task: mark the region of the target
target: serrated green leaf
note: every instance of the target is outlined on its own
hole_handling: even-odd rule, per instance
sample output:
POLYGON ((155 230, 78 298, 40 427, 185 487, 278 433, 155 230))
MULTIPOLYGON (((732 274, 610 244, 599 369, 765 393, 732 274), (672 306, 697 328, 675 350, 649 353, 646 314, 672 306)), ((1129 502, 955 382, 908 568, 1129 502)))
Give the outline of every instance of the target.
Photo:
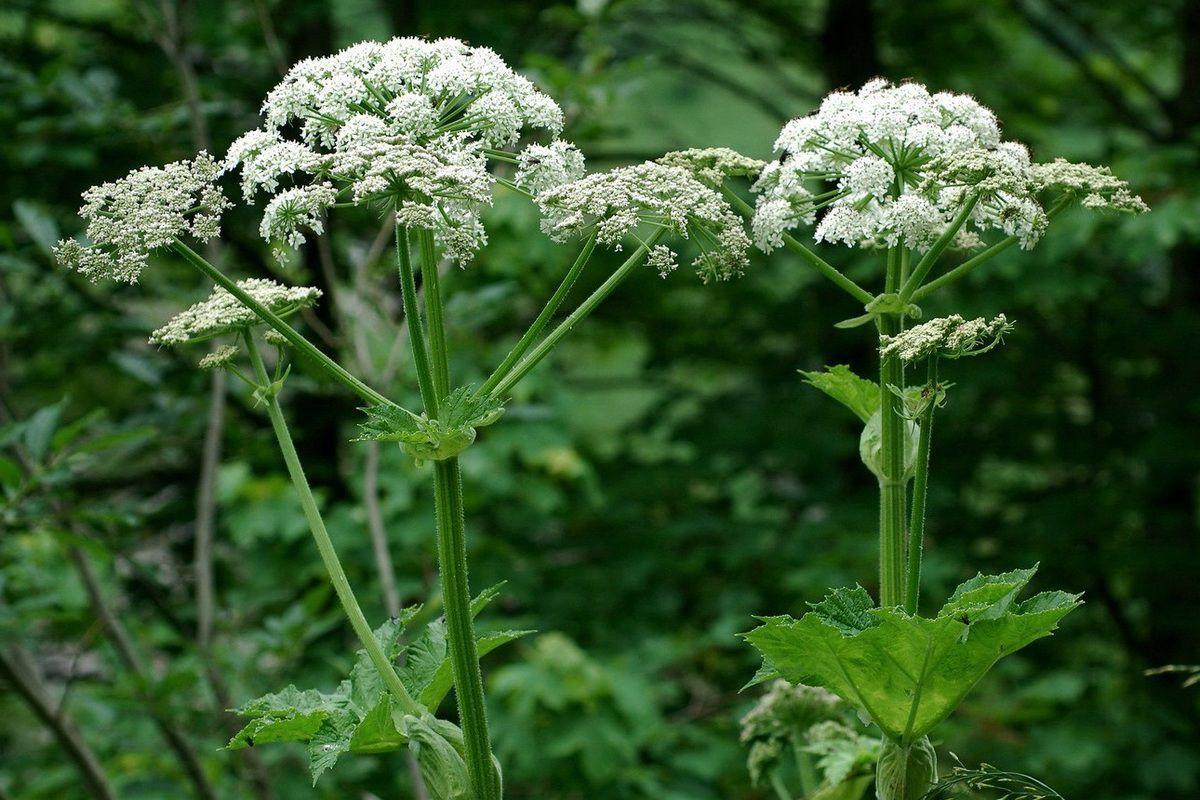
POLYGON ((349 749, 354 752, 371 753, 385 752, 398 749, 409 741, 404 729, 403 716, 395 706, 390 694, 384 693, 378 704, 360 720, 352 732, 349 743, 349 749))
POLYGON ((858 376, 846 365, 834 365, 820 372, 801 372, 806 382, 841 403, 856 415, 863 423, 867 423, 875 412, 880 408, 881 400, 879 385, 873 381, 858 376))
POLYGON ((309 763, 313 786, 315 786, 321 775, 336 764, 341 755, 350 749, 351 735, 355 727, 355 721, 347 714, 326 719, 308 741, 309 763))
POLYGON ((314 690, 302 691, 291 685, 280 692, 268 694, 249 702, 234 712, 253 719, 226 744, 227 749, 234 750, 265 743, 289 741, 308 741, 321 727, 327 719, 347 715, 347 692, 344 684, 337 693, 327 694, 314 690))
POLYGON ((1027 569, 1018 569, 1000 575, 986 576, 981 573, 959 585, 938 616, 952 616, 960 619, 964 617, 973 622, 985 619, 995 619, 1003 614, 1036 573, 1038 566, 1027 569))
POLYGON ((846 635, 853 635, 879 624, 878 620, 873 616, 874 602, 867 591, 862 587, 857 585, 852 589, 842 588, 834 589, 820 602, 809 604, 813 612, 826 624, 837 629, 846 635))
POLYGON ((1028 580, 1023 570, 1006 575, 975 578, 963 585, 941 614, 932 619, 910 616, 898 608, 869 610, 876 624, 862 628, 863 592, 848 589, 837 595, 838 602, 806 614, 803 618, 773 617, 745 636, 790 682, 822 686, 863 710, 891 739, 908 743, 920 738, 950 714, 966 694, 997 660, 1051 633, 1064 616, 1079 605, 1079 596, 1060 592, 1042 593, 1021 604, 1009 601, 1002 613, 992 614, 995 604, 984 606, 985 611, 973 618, 968 610, 964 621, 956 616, 965 598, 980 597, 1010 584, 1028 580))

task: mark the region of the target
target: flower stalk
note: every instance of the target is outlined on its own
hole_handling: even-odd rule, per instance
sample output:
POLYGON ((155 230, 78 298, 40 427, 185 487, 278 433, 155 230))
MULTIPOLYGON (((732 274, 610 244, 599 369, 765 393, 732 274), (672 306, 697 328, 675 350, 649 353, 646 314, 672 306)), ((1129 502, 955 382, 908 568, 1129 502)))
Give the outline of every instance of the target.
POLYGON ((406 714, 420 716, 425 710, 409 693, 380 644, 366 618, 351 587, 324 522, 306 477, 276 394, 270 390, 274 380, 268 375, 264 362, 251 333, 247 330, 244 337, 261 396, 265 396, 268 415, 288 471, 324 566, 348 620, 392 697, 406 714))
MULTIPOLYGON (((901 413, 903 385, 903 364, 896 355, 882 354, 880 362, 881 425, 882 459, 880 484, 880 522, 879 539, 880 565, 880 606, 885 607, 902 605, 904 601, 905 491, 905 454, 906 438, 905 421, 901 413)), ((889 250, 885 292, 892 292, 898 282, 901 266, 900 252, 894 248, 889 250)), ((901 317, 896 314, 883 314, 878 317, 879 336, 894 336, 901 331, 901 317)))
POLYGON ((909 614, 917 615, 919 606, 920 580, 923 554, 927 491, 930 466, 930 454, 933 418, 938 399, 937 370, 937 357, 930 357, 928 364, 925 404, 919 419, 919 433, 909 527, 908 531, 905 609, 909 614))

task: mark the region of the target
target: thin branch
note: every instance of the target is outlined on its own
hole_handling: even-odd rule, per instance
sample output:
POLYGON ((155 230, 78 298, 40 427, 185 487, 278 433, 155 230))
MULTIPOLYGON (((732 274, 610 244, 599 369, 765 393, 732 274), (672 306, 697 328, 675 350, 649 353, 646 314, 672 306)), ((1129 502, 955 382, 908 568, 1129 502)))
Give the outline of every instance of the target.
POLYGON ((98 759, 86 742, 73 720, 64 713, 56 711, 28 657, 21 650, 0 650, 0 674, 51 732, 78 770, 89 795, 97 800, 116 800, 106 775, 98 759))

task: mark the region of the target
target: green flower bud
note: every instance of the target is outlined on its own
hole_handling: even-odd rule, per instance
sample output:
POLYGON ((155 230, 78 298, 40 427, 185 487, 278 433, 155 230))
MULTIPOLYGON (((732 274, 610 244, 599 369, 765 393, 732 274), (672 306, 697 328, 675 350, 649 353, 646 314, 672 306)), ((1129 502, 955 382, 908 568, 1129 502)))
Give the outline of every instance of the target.
POLYGON ((889 740, 885 740, 877 766, 876 779, 876 800, 920 800, 937 781, 937 759, 936 752, 928 737, 923 737, 906 747, 902 747, 889 740))

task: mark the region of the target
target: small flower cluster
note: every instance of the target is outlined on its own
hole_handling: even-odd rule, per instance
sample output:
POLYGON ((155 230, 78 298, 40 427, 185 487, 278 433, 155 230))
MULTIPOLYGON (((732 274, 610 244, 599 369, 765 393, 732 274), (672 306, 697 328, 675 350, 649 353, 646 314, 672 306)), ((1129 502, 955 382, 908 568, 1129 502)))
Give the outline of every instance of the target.
POLYGON ((904 363, 914 363, 933 356, 951 359, 983 354, 1002 342, 1004 336, 1014 328, 1002 313, 990 320, 978 318, 969 321, 958 315, 934 319, 906 330, 894 336, 881 336, 881 356, 898 356, 904 363))
MULTIPOLYGON (((595 231, 598 244, 620 249, 625 237, 632 235, 643 225, 658 226, 679 237, 692 239, 701 252, 692 263, 703 280, 725 280, 740 275, 747 265, 750 242, 740 219, 720 194, 682 168, 655 162, 645 163, 595 174, 542 192, 535 199, 543 215, 542 230, 556 242, 595 231)), ((654 247, 651 253, 652 265, 663 274, 674 269, 675 257, 666 245, 654 247)))
POLYGON ((519 187, 535 195, 582 178, 585 174, 585 160, 583 154, 571 143, 557 139, 548 145, 530 144, 519 154, 517 162, 518 168, 513 182, 519 187))
MULTIPOLYGON (((432 230, 453 260, 467 260, 487 241, 479 216, 490 202, 494 180, 487 169, 486 150, 515 144, 525 128, 537 128, 555 135, 563 128, 560 108, 487 48, 472 48, 455 39, 396 38, 386 43, 364 42, 330 56, 298 62, 269 94, 263 107, 265 127, 246 134, 233 143, 224 164, 227 170, 242 168, 242 188, 248 199, 261 190, 276 192, 283 175, 298 180, 309 174, 320 191, 307 192, 301 187, 284 191, 301 193, 270 201, 262 226, 263 237, 279 239, 294 247, 303 242, 302 227, 320 232, 319 213, 346 193, 354 204, 382 201, 397 208, 400 224, 432 230), (282 131, 291 123, 299 123, 299 140, 286 139, 282 131), (300 213, 277 213, 299 203, 300 213), (331 201, 326 188, 338 189, 331 201)), ((522 153, 523 175, 535 191, 582 174, 582 157, 564 142, 522 153)))
POLYGON ((766 251, 781 246, 785 230, 817 222, 818 213, 823 212, 814 234, 817 240, 849 246, 927 248, 953 225, 960 212, 970 211, 955 231, 954 245, 967 248, 981 245, 980 232, 998 229, 1028 249, 1038 241, 1049 222, 1037 195, 1047 190, 1082 196, 1086 206, 1132 211, 1146 210, 1144 204, 1106 170, 1059 161, 1049 165, 1032 165, 1027 148, 1016 142, 1003 142, 995 115, 969 96, 946 92, 932 93, 915 82, 894 85, 877 78, 855 92, 835 92, 827 96, 815 113, 787 122, 774 145, 782 157, 764 168, 753 188, 760 195, 752 224, 757 244, 766 251))
MULTIPOLYGON (((244 305, 223 287, 216 287, 208 298, 193 305, 169 320, 166 324, 152 333, 149 340, 153 345, 178 345, 210 339, 220 335, 245 329, 261 322, 253 310, 244 305)), ((318 289, 309 287, 288 287, 268 279, 247 279, 238 282, 237 286, 270 311, 281 317, 286 317, 303 308, 311 307, 323 293, 318 289)), ((221 359, 227 354, 219 349, 213 353, 214 359, 221 359)))
POLYGON ((145 268, 149 252, 171 244, 177 237, 188 235, 207 241, 219 234, 221 214, 231 205, 214 182, 221 168, 207 153, 201 152, 195 159, 174 162, 161 167, 142 167, 119 180, 92 187, 84 193, 80 215, 88 222, 86 233, 92 244, 84 245, 73 239, 61 240, 55 248, 55 256, 59 262, 78 271, 93 281, 104 278, 134 283, 145 268))

